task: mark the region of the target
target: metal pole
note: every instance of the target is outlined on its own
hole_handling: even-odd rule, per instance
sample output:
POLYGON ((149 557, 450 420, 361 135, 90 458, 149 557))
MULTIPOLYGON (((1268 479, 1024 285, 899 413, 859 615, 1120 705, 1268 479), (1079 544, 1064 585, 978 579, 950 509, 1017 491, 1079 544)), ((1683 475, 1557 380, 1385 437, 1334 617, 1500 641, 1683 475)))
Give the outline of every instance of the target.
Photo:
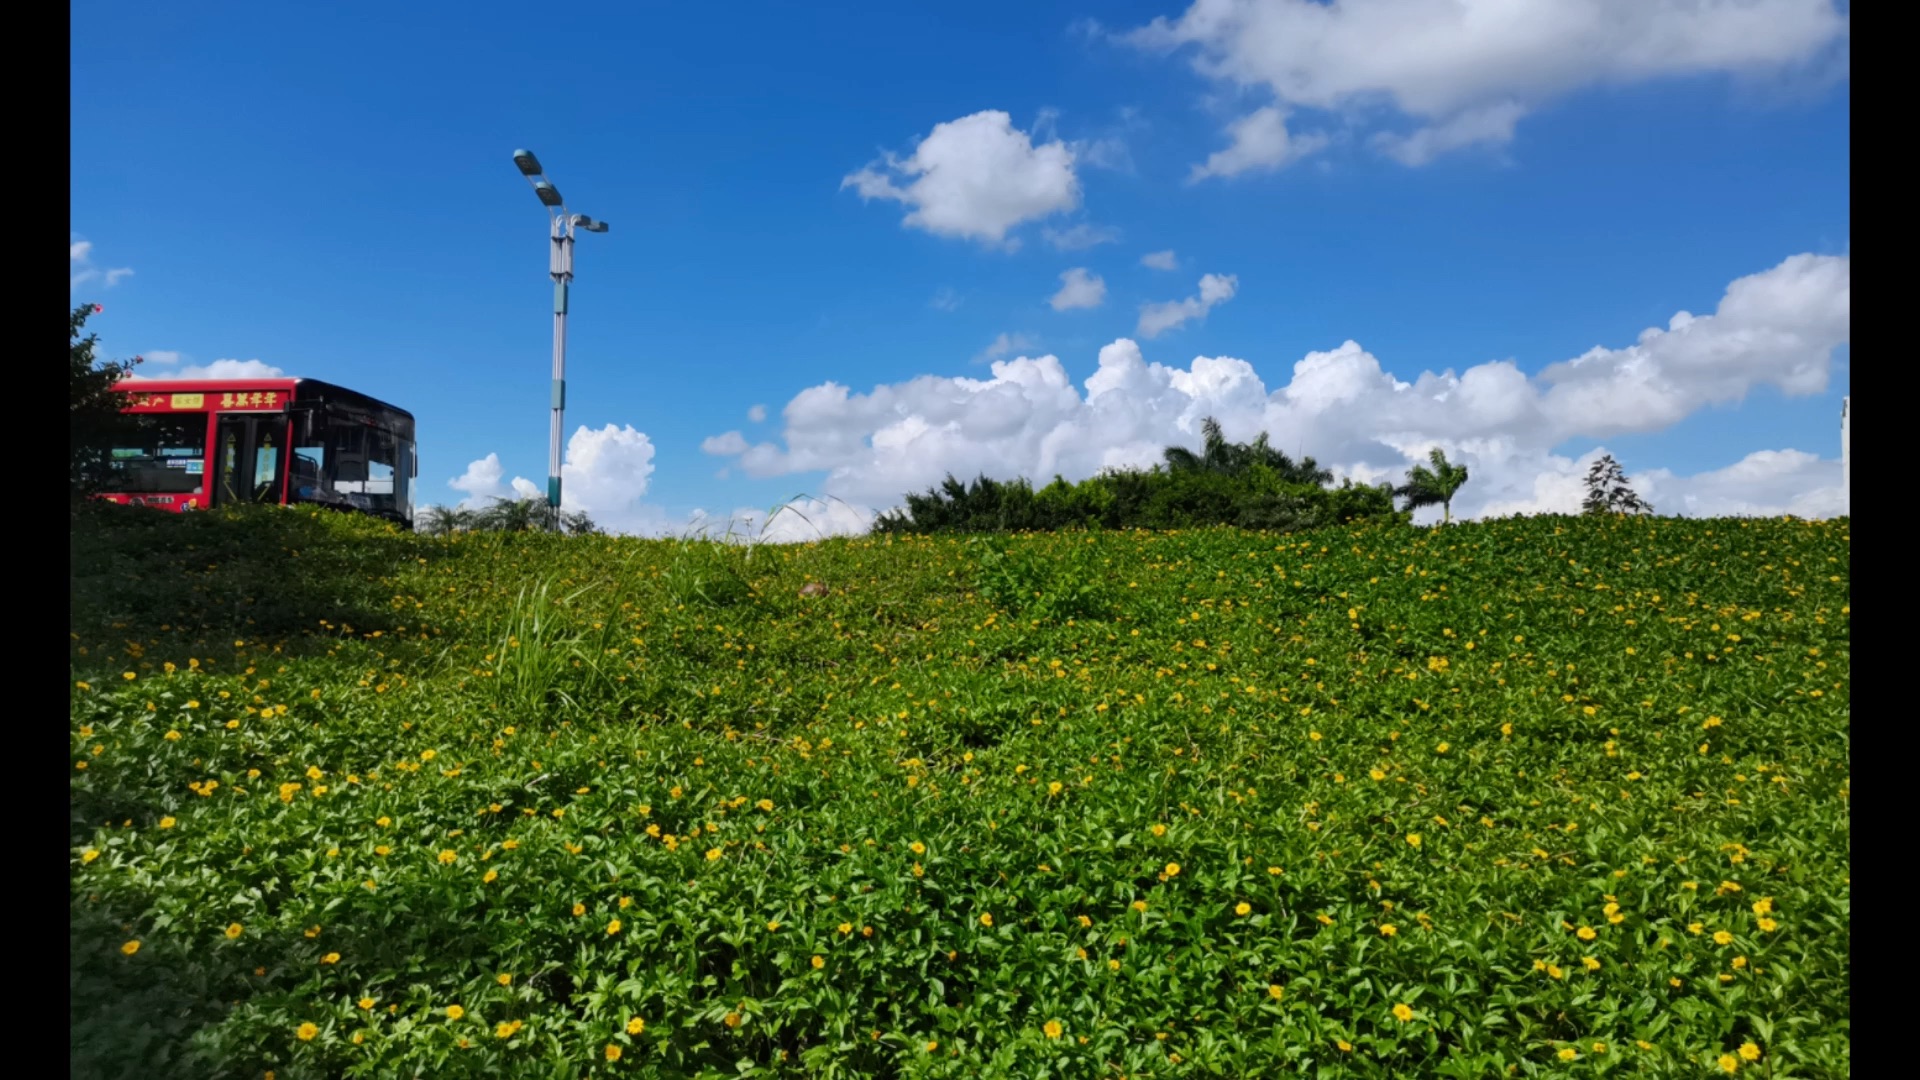
POLYGON ((550 527, 557 532, 560 528, 560 510, 562 495, 562 452, 565 400, 565 356, 569 285, 572 275, 572 258, 573 230, 569 216, 563 213, 554 216, 551 233, 550 274, 554 281, 554 330, 551 396, 551 418, 547 499, 550 510, 550 527))

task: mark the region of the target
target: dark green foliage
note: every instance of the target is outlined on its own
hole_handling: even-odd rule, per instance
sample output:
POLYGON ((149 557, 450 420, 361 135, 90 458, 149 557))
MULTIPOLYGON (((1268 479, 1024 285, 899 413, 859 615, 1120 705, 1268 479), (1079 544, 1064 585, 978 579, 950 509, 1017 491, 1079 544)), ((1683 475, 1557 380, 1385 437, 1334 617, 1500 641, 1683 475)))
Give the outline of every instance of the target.
POLYGON ((1297 462, 1270 446, 1265 433, 1250 443, 1228 443, 1211 417, 1203 423, 1203 449, 1198 453, 1179 446, 1165 450, 1165 463, 1149 469, 1112 470, 1074 484, 1059 477, 1037 491, 1024 479, 1000 481, 981 475, 969 485, 950 475, 939 488, 907 496, 905 509, 881 516, 873 528, 878 533, 909 534, 1044 531, 1077 528, 1146 528, 1166 530, 1225 525, 1283 533, 1374 518, 1394 519, 1393 488, 1346 483, 1330 488, 1332 474, 1309 457, 1297 462))
POLYGON ((101 490, 108 470, 107 450, 115 436, 129 425, 112 388, 140 362, 139 357, 127 362, 99 361, 94 354, 98 335, 81 335, 88 318, 100 309, 94 304, 83 304, 70 311, 70 493, 75 499, 101 490))
POLYGON ((587 513, 560 511, 558 518, 559 529, 554 528, 554 512, 542 497, 528 497, 519 499, 496 498, 490 506, 477 510, 453 506, 431 506, 423 512, 416 528, 427 535, 441 536, 464 531, 503 532, 558 531, 571 535, 597 535, 600 531, 587 513))

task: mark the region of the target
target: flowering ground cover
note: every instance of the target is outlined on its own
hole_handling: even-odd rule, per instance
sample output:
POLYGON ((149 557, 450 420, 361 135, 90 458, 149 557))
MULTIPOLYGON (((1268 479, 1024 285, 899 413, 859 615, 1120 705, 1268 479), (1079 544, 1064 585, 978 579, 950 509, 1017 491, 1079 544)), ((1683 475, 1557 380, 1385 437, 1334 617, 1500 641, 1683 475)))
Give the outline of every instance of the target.
POLYGON ((1280 536, 1233 531, 842 540, 780 549, 528 534, 418 538, 345 516, 273 509, 239 516, 93 512, 76 519, 70 652, 71 1046, 75 1076, 541 1076, 1135 1077, 1846 1076, 1850 1069, 1849 522, 1530 518, 1431 529, 1367 526, 1280 536))

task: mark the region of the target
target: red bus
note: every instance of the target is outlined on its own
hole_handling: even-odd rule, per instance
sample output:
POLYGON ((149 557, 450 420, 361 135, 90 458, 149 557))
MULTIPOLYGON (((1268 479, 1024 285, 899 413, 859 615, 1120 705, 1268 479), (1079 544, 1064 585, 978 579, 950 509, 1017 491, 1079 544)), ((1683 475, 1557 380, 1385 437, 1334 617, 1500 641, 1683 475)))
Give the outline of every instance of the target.
POLYGON ((413 481, 418 477, 413 415, 360 393, 312 379, 270 378, 185 380, 134 378, 116 384, 136 425, 111 450, 110 465, 115 478, 104 498, 124 504, 183 512, 239 503, 313 504, 381 516, 410 529, 413 521, 413 481))

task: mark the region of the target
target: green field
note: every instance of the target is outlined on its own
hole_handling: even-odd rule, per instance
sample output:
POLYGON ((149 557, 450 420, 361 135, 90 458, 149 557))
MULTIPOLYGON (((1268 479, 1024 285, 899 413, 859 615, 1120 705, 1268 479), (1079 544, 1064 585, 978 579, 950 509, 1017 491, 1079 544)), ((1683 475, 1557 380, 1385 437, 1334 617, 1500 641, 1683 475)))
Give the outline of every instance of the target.
POLYGON ((1234 531, 838 541, 779 548, 493 533, 429 540, 342 516, 275 509, 241 516, 92 512, 75 519, 70 721, 71 1050, 76 1077, 705 1076, 1120 1077, 1847 1076, 1850 1070, 1850 522, 1527 518, 1432 529, 1373 526, 1276 536, 1234 531))

